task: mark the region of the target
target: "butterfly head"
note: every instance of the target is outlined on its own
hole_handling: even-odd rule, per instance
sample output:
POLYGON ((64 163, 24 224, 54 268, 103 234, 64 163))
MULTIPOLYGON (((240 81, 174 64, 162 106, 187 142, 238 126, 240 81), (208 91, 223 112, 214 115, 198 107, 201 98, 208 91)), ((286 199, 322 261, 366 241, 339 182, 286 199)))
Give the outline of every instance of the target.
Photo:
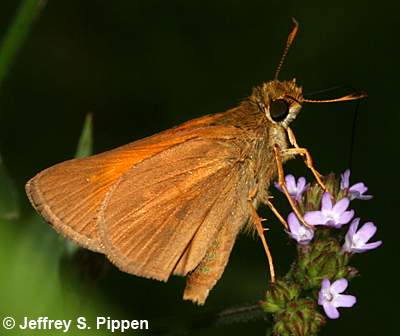
POLYGON ((255 88, 251 99, 256 103, 258 107, 266 116, 271 123, 280 125, 286 129, 291 122, 295 119, 301 108, 301 101, 303 100, 301 87, 296 85, 296 80, 294 79, 290 81, 283 81, 273 80, 265 83, 260 86, 255 88))

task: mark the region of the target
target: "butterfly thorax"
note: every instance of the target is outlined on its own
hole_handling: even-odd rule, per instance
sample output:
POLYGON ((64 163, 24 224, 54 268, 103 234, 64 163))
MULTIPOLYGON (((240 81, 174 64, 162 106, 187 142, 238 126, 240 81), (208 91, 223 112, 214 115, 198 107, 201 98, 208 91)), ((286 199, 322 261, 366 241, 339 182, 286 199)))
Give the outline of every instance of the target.
MULTIPOLYGON (((275 80, 263 84, 253 89, 252 95, 240 103, 238 106, 218 115, 214 120, 214 125, 227 125, 232 126, 240 130, 241 136, 235 141, 240 141, 240 148, 242 148, 242 159, 238 164, 248 182, 249 189, 257 190, 254 201, 255 205, 259 204, 260 199, 268 195, 268 188, 271 182, 276 177, 276 166, 273 146, 277 144, 282 151, 288 148, 287 129, 289 125, 296 117, 301 107, 300 103, 302 99, 302 88, 296 85, 295 80, 282 82, 275 80)), ((286 157, 282 157, 285 162, 286 157)))

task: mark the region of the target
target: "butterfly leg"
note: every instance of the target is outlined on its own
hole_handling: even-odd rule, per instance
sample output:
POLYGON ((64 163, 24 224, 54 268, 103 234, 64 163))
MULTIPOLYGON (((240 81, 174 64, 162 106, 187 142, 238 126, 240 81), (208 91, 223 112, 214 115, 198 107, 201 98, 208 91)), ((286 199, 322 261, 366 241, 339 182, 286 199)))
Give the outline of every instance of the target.
POLYGON ((257 232, 260 238, 267 256, 269 266, 271 281, 273 284, 275 281, 275 273, 273 259, 268 245, 264 234, 265 231, 262 224, 262 219, 259 217, 255 207, 254 206, 252 200, 248 200, 248 204, 249 206, 251 219, 254 224, 255 224, 257 232))
MULTIPOLYGON (((274 148, 275 160, 277 165, 278 177, 278 183, 281 188, 283 191, 290 205, 297 217, 302 223, 304 225, 309 228, 311 227, 304 219, 298 207, 291 196, 287 188, 284 174, 283 165, 281 154, 281 150, 279 146, 275 143, 274 148)), ((283 152, 287 154, 288 149, 283 152)), ((293 153, 288 153, 291 154, 293 153)))
POLYGON ((266 196, 266 197, 262 199, 263 203, 268 206, 277 218, 285 228, 286 230, 290 230, 286 221, 276 208, 272 202, 270 200, 271 196, 266 196))
POLYGON ((299 146, 292 130, 288 127, 287 130, 289 141, 294 148, 286 149, 284 152, 286 156, 286 154, 293 155, 300 155, 304 157, 305 159, 305 163, 310 170, 314 176, 317 182, 325 192, 329 192, 322 180, 322 175, 315 169, 312 158, 308 150, 299 146))

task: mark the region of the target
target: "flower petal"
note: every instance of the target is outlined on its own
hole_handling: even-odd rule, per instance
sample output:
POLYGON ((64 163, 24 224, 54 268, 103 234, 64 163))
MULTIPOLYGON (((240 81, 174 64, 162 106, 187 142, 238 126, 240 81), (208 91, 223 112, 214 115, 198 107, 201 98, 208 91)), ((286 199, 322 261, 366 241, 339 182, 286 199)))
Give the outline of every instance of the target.
POLYGON ((332 208, 332 203, 330 194, 327 192, 325 192, 322 197, 321 205, 321 209, 322 211, 331 210, 332 208))
POLYGON ((336 203, 333 207, 333 211, 336 213, 343 213, 348 208, 350 201, 349 199, 345 197, 336 203))
POLYGON ((304 216, 304 219, 308 224, 313 225, 324 225, 326 222, 326 218, 321 211, 309 211, 311 212, 306 212, 304 216))
POLYGON ((346 295, 338 294, 334 299, 332 303, 335 307, 352 307, 356 302, 357 301, 355 296, 351 295, 346 295))
POLYGON ((285 176, 285 178, 286 186, 290 193, 296 190, 296 181, 294 176, 290 174, 289 174, 285 176))
POLYGON ((290 230, 291 233, 299 233, 299 230, 301 225, 297 217, 294 212, 291 212, 288 217, 288 223, 290 230))
POLYGON ((375 242, 366 244, 359 248, 353 248, 351 249, 353 252, 362 253, 367 251, 370 250, 374 249, 378 247, 382 244, 382 241, 377 241, 375 242))
POLYGON ((323 305, 324 310, 327 316, 331 319, 335 319, 339 318, 339 313, 335 306, 329 302, 324 302, 323 305))
POLYGON ((326 278, 322 280, 321 285, 321 290, 326 290, 330 288, 331 284, 329 279, 326 278))
POLYGON ((350 227, 346 235, 346 239, 348 236, 351 240, 352 238, 356 232, 357 231, 360 220, 360 218, 358 217, 354 219, 353 218, 352 224, 351 222, 350 227))
POLYGON ((362 194, 368 190, 368 189, 363 182, 360 182, 355 184, 349 188, 349 192, 356 192, 360 194, 362 194))
POLYGON ((346 211, 339 216, 339 225, 335 227, 339 227, 343 225, 343 224, 347 224, 352 219, 354 215, 354 211, 353 210, 347 211, 346 211))
POLYGON ((330 287, 332 294, 336 294, 341 293, 347 288, 348 284, 348 283, 347 279, 343 278, 341 278, 332 283, 331 287, 330 287))
POLYGON ((304 187, 305 189, 306 183, 306 179, 303 177, 301 177, 298 179, 297 186, 298 191, 303 191, 304 187))
POLYGON ((366 195, 363 193, 367 192, 368 189, 364 183, 360 182, 359 182, 349 188, 348 192, 348 196, 351 200, 353 199, 368 200, 373 198, 373 196, 371 195, 366 195))
POLYGON ((352 243, 353 245, 353 238, 356 233, 360 220, 360 218, 355 218, 350 225, 348 232, 346 234, 345 238, 345 242, 342 247, 342 251, 347 252, 353 252, 352 243))
POLYGON ((347 169, 341 176, 340 189, 343 190, 350 187, 349 186, 350 170, 351 169, 347 169))
POLYGON ((357 234, 359 241, 365 243, 376 233, 377 229, 373 222, 367 222, 358 230, 357 234))

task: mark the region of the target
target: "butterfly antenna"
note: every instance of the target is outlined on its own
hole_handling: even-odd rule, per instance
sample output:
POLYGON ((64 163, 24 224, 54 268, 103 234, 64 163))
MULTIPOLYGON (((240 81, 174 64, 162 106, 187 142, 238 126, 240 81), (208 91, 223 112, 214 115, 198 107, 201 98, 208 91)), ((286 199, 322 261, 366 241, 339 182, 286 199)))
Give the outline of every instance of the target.
POLYGON ((339 98, 329 99, 323 100, 311 99, 307 99, 303 98, 301 101, 301 102, 312 103, 329 103, 340 102, 356 100, 362 99, 367 97, 367 94, 364 92, 355 92, 339 98))
POLYGON ((292 19, 293 27, 288 37, 286 45, 278 65, 274 76, 274 80, 277 80, 281 69, 286 57, 289 50, 298 32, 299 26, 298 22, 293 18, 292 19))

